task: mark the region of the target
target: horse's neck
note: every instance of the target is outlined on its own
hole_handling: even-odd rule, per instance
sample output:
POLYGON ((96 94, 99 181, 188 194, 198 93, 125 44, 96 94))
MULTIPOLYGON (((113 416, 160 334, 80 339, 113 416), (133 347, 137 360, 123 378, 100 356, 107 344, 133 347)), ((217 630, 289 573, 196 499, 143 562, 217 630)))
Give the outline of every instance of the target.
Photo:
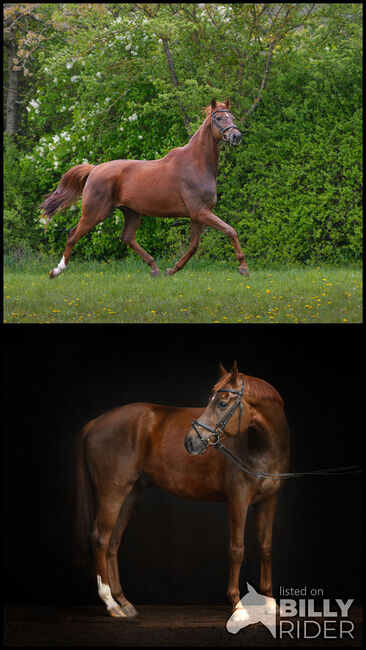
POLYGON ((251 403, 250 408, 250 418, 242 425, 239 435, 235 437, 236 451, 250 462, 256 461, 261 458, 266 459, 276 457, 278 452, 277 448, 276 439, 273 437, 271 429, 265 426, 262 416, 258 417, 259 413, 251 403))
POLYGON ((205 166, 213 177, 217 179, 218 170, 220 147, 220 142, 217 141, 212 137, 211 124, 209 120, 205 120, 198 130, 192 137, 187 146, 190 151, 194 152, 196 158, 202 158, 205 166))

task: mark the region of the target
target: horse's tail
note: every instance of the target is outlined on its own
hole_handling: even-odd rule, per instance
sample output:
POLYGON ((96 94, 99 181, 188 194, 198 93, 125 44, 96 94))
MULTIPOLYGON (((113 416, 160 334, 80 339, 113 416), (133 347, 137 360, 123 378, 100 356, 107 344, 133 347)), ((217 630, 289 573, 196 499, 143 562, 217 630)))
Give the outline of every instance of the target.
POLYGON ((56 190, 45 196, 43 202, 39 207, 44 211, 41 219, 45 224, 45 230, 49 221, 56 211, 61 211, 66 207, 77 201, 81 197, 84 186, 89 175, 94 167, 92 164, 82 164, 73 167, 66 172, 61 179, 56 190))
POLYGON ((79 433, 76 439, 74 451, 75 455, 74 496, 74 519, 75 547, 74 554, 76 563, 90 565, 92 560, 90 536, 95 516, 95 506, 94 491, 90 475, 87 464, 86 451, 86 440, 87 428, 85 427, 79 433))

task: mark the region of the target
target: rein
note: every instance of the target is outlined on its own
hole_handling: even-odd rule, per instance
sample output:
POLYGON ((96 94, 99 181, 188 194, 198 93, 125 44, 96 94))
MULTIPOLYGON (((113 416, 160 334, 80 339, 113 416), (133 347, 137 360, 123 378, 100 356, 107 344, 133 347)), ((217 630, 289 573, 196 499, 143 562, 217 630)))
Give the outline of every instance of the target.
POLYGON ((224 128, 220 125, 214 117, 217 113, 222 112, 231 112, 226 109, 218 109, 211 113, 211 118, 215 125, 219 131, 223 136, 225 140, 226 141, 227 141, 227 137, 225 136, 225 132, 229 129, 234 128, 238 130, 239 130, 237 126, 233 124, 224 128))
POLYGON ((257 472, 251 468, 220 442, 219 438, 228 422, 234 414, 239 405, 239 410, 238 433, 240 433, 240 424, 243 407, 242 400, 244 389, 244 383, 243 379, 240 390, 224 388, 218 390, 217 392, 230 392, 238 395, 236 400, 229 410, 218 423, 214 429, 196 419, 191 423, 201 441, 205 444, 206 448, 211 445, 220 451, 224 455, 234 464, 246 473, 260 479, 283 479, 300 477, 310 475, 323 475, 327 476, 360 473, 364 470, 358 466, 350 466, 334 468, 328 468, 304 472, 292 472, 275 474, 264 472, 257 472), (210 432, 211 435, 207 437, 202 434, 198 427, 200 427, 210 432))

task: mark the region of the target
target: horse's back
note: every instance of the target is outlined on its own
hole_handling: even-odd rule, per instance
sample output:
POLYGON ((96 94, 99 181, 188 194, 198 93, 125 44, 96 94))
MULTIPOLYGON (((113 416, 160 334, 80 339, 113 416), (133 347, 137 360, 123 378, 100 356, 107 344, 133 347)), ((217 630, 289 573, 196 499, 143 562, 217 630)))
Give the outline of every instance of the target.
POLYGON ((156 160, 131 160, 123 159, 102 163, 94 168, 89 176, 84 189, 83 198, 83 204, 86 209, 107 199, 110 201, 110 209, 117 207, 127 208, 141 214, 158 217, 188 217, 188 211, 181 194, 181 155, 169 155, 174 153, 170 152, 166 157, 156 160))

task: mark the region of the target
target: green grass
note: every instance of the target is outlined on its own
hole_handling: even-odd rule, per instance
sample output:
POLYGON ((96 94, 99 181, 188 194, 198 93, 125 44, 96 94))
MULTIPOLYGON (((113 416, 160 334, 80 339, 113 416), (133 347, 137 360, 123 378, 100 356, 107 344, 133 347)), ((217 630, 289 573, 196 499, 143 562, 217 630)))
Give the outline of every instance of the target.
MULTIPOLYGON (((362 271, 360 267, 289 267, 258 269, 252 266, 250 278, 239 276, 235 262, 226 265, 194 260, 174 276, 151 278, 148 267, 139 260, 127 259, 120 262, 70 262, 69 269, 56 279, 50 280, 47 273, 54 264, 38 262, 19 264, 6 262, 4 270, 4 322, 11 323, 268 323, 353 323, 362 321, 362 271)), ((158 265, 164 270, 169 263, 162 262, 158 265)))

